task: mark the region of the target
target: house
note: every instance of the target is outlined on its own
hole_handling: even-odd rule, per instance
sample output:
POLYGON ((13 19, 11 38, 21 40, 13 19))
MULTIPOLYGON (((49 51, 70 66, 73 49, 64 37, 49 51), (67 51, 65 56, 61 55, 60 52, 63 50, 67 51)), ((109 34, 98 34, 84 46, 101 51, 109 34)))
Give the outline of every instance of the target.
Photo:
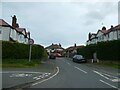
POLYGON ((2 19, 0 19, 0 40, 7 41, 16 41, 16 37, 15 37, 17 32, 16 31, 14 28, 5 21, 2 19))
POLYGON ((28 35, 25 28, 16 28, 17 33, 16 37, 18 42, 28 44, 28 40, 29 38, 28 37, 29 33, 28 35))
POLYGON ((28 37, 30 36, 26 36, 30 34, 27 34, 27 33, 25 28, 20 28, 18 22, 17 24, 17 19, 15 15, 12 17, 12 26, 16 29, 17 33, 16 36, 17 42, 22 43, 28 44, 28 40, 29 38, 28 37))
POLYGON ((96 34, 93 34, 89 33, 88 37, 89 37, 87 41, 87 45, 92 44, 96 44, 97 42, 108 41, 115 40, 119 40, 120 38, 120 24, 114 27, 112 25, 111 28, 107 30, 106 27, 103 27, 102 30, 98 30, 96 34))
POLYGON ((45 48, 47 50, 48 54, 53 53, 57 54, 57 53, 61 55, 63 54, 64 48, 60 45, 62 44, 57 45, 59 44, 54 44, 52 43, 51 45, 45 48))
POLYGON ((87 43, 89 44, 93 44, 97 43, 97 39, 96 35, 98 34, 93 33, 89 33, 89 34, 88 38, 89 36, 87 43))
POLYGON ((25 28, 20 28, 18 22, 17 24, 17 19, 15 15, 12 17, 12 26, 7 23, 7 22, 2 19, 0 19, 0 40, 7 41, 12 41, 26 44, 29 44, 29 40, 31 39, 30 36, 30 32, 27 32, 25 28))
POLYGON ((66 57, 73 57, 76 53, 77 55, 77 49, 80 48, 84 47, 84 45, 77 46, 75 42, 74 46, 71 46, 65 49, 66 53, 66 57))
POLYGON ((107 32, 109 31, 105 29, 107 28, 106 27, 102 27, 102 30, 98 30, 98 31, 96 35, 97 39, 97 42, 105 41, 105 37, 107 32))
POLYGON ((111 27, 111 28, 108 34, 109 40, 109 41, 112 40, 120 40, 120 24, 114 27, 111 27))

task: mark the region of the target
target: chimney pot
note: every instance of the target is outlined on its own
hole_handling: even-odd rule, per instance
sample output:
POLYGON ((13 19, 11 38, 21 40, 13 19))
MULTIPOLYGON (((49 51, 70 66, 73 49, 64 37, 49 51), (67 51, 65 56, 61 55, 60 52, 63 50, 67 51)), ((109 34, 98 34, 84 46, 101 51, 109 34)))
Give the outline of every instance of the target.
POLYGON ((102 30, 106 30, 106 29, 105 25, 103 28, 102 26, 102 30))
POLYGON ((113 28, 113 25, 111 25, 111 28, 113 28))

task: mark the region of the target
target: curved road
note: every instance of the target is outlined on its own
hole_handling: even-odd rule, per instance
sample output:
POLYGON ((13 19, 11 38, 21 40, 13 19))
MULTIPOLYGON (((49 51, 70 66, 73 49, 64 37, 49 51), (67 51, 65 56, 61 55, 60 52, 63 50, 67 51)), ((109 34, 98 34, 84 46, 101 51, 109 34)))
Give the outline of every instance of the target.
POLYGON ((72 62, 72 60, 71 59, 61 58, 57 58, 55 61, 55 62, 59 68, 59 71, 57 75, 52 78, 41 83, 41 82, 36 83, 31 85, 30 89, 31 88, 112 88, 119 89, 118 85, 119 83, 119 78, 118 80, 119 74, 118 72, 117 69, 113 69, 105 68, 105 69, 101 67, 95 67, 91 65, 86 63, 87 64, 83 63, 76 63, 72 62))

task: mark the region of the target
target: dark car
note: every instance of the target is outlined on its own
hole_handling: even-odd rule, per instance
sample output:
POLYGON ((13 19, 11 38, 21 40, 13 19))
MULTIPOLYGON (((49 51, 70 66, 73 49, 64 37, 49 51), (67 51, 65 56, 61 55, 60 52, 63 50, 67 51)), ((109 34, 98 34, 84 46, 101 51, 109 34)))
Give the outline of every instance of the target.
POLYGON ((55 57, 54 53, 52 53, 49 55, 49 59, 56 59, 56 55, 55 57))
POLYGON ((73 58, 73 62, 78 62, 79 63, 86 62, 86 59, 81 55, 74 55, 73 58))

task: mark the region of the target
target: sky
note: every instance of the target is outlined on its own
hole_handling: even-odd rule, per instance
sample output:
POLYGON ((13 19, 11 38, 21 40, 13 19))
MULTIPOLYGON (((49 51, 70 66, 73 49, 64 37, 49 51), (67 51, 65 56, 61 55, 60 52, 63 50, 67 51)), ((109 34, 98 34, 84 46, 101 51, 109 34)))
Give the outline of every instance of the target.
MULTIPOLYGON (((35 44, 39 44, 44 46, 45 48, 53 43, 56 44, 61 44, 63 48, 68 48, 66 47, 73 46, 75 42, 78 45, 86 45, 86 41, 88 40, 88 34, 89 32, 93 33, 97 33, 98 29, 101 29, 104 25, 108 30, 111 26, 111 25, 115 26, 118 25, 118 0, 103 0, 85 0, 84 2, 80 0, 57 0, 59 1, 53 0, 39 0, 41 1, 35 0, 16 0, 18 1, 12 0, 6 0, 2 1, 2 8, 0 11, 2 12, 2 16, 1 18, 3 19, 11 25, 12 18, 11 17, 11 16, 16 15, 17 17, 17 23, 18 21, 20 27, 22 28, 26 28, 31 34, 31 38, 33 38, 35 43, 35 44)), ((1 3, 0 6, 1 8, 1 3)))

